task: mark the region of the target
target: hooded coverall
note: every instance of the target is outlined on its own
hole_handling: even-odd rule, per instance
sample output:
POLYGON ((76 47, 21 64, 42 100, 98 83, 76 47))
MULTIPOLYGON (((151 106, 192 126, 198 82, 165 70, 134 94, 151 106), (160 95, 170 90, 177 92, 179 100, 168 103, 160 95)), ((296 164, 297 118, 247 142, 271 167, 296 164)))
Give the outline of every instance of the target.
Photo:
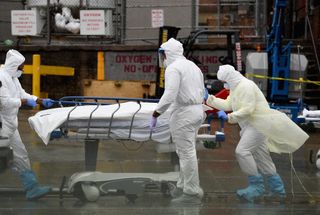
POLYGON ((25 59, 20 53, 14 50, 11 50, 7 52, 5 63, 4 66, 0 68, 0 80, 2 85, 0 89, 0 114, 2 125, 1 136, 8 137, 9 146, 11 146, 13 150, 14 157, 13 164, 13 168, 20 173, 25 170, 30 169, 30 163, 26 149, 20 137, 18 129, 18 112, 21 105, 21 99, 31 99, 35 100, 38 98, 25 92, 20 83, 17 77, 17 71, 19 66, 24 63, 25 59))
POLYGON ((182 44, 175 39, 171 38, 160 46, 165 51, 166 59, 164 63, 166 65, 165 76, 165 90, 155 110, 157 113, 162 114, 170 107, 171 113, 169 124, 172 139, 176 146, 176 152, 179 158, 180 168, 180 175, 176 186, 184 191, 182 192, 191 195, 198 195, 202 197, 203 192, 199 184, 198 166, 195 145, 197 132, 206 117, 202 107, 202 104, 204 96, 204 84, 203 75, 200 69, 193 62, 186 59, 183 55, 183 49, 182 44))
POLYGON ((39 187, 35 174, 31 169, 29 157, 25 147, 21 139, 18 129, 18 112, 21 105, 21 99, 34 100, 34 105, 38 98, 25 92, 18 79, 19 74, 18 67, 24 63, 25 59, 17 50, 8 50, 4 66, 0 68, 0 80, 1 84, 0 91, 0 116, 2 124, 1 135, 3 137, 7 137, 8 139, 0 141, 8 141, 8 146, 12 147, 13 153, 13 160, 12 169, 17 171, 20 175, 21 180, 26 192, 26 198, 29 200, 35 200, 49 193, 51 189, 50 187, 39 187))

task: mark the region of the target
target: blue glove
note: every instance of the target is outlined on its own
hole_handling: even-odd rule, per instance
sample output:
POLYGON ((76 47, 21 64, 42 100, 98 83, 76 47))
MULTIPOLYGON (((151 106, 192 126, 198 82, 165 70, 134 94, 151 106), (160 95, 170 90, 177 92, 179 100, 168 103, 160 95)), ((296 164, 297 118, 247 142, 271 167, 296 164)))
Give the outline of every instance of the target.
POLYGON ((208 95, 208 90, 205 88, 204 100, 206 101, 208 99, 209 93, 208 95))
POLYGON ((150 121, 150 128, 151 130, 155 129, 157 122, 157 117, 152 117, 150 121))
POLYGON ((33 99, 27 99, 27 105, 31 107, 36 107, 37 105, 36 101, 33 99))
POLYGON ((51 132, 50 136, 50 140, 57 139, 61 138, 63 135, 63 133, 59 130, 55 130, 51 132))
POLYGON ((228 116, 227 115, 224 111, 221 110, 217 112, 217 115, 219 119, 226 121, 228 120, 228 116))
POLYGON ((42 104, 45 108, 49 108, 52 107, 54 103, 53 100, 49 99, 44 99, 42 100, 42 104))

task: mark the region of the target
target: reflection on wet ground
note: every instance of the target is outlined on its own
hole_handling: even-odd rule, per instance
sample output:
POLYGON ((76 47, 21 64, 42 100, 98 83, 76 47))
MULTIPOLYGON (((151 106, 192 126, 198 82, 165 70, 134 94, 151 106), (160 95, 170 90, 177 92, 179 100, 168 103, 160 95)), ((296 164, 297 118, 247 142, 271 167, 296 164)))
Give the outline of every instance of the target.
MULTIPOLYGON (((278 202, 262 201, 253 204, 240 201, 235 195, 235 190, 247 186, 246 176, 241 172, 235 159, 234 151, 239 135, 238 127, 229 125, 225 129, 227 138, 221 149, 198 151, 200 180, 205 193, 202 205, 198 207, 190 206, 175 206, 170 204, 170 199, 158 191, 148 190, 133 203, 129 202, 123 195, 101 196, 97 202, 83 203, 69 194, 64 195, 63 201, 59 199, 57 192, 35 202, 26 201, 17 175, 9 170, 1 174, 0 181, 2 191, 0 195, 0 214, 113 214, 151 214, 155 215, 160 214, 202 215, 217 214, 310 214, 320 214, 320 174, 317 170, 314 163, 314 154, 310 157, 311 149, 316 152, 320 144, 320 132, 310 134, 310 138, 304 146, 293 154, 293 170, 288 155, 280 155, 272 154, 279 173, 283 178, 288 196, 287 202, 282 203, 278 202), (5 188, 14 188, 16 192, 6 192, 5 188)), ((84 167, 84 152, 83 143, 65 139, 50 142, 48 146, 44 145, 38 137, 31 131, 27 122, 27 117, 34 113, 23 109, 20 115, 19 125, 22 138, 30 155, 33 170, 37 172, 40 183, 59 188, 63 176, 70 177, 73 173, 83 171, 84 167)), ((99 148, 97 170, 103 172, 163 173, 173 171, 174 167, 171 163, 170 154, 156 154, 154 143, 145 143, 141 147, 140 143, 113 141, 100 141, 99 148)))

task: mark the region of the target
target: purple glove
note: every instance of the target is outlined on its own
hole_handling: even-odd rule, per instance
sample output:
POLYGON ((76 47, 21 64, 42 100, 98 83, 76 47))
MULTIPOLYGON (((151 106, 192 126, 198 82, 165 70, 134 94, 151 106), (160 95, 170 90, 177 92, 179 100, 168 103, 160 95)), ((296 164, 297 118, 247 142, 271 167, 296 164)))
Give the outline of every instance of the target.
POLYGON ((31 107, 36 107, 37 105, 36 101, 32 99, 27 99, 27 105, 31 107))
POLYGON ((151 130, 155 129, 157 122, 157 117, 152 117, 150 121, 150 128, 151 130))
POLYGON ((219 119, 226 121, 228 120, 228 116, 227 115, 224 111, 221 110, 217 112, 217 115, 219 119))

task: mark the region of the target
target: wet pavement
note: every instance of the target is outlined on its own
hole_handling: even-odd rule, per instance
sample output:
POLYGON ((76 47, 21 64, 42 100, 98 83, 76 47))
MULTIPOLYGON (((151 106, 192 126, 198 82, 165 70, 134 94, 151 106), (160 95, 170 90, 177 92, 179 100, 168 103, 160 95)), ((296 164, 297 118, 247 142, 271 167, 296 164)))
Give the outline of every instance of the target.
MULTIPOLYGON (((284 181, 288 197, 285 202, 269 201, 264 200, 254 203, 241 202, 235 195, 235 190, 247 186, 247 178, 241 171, 235 159, 234 150, 239 139, 239 127, 234 125, 226 125, 225 131, 227 139, 219 149, 198 151, 200 182, 205 194, 202 206, 175 206, 170 204, 170 198, 155 190, 147 190, 144 194, 140 195, 134 203, 128 201, 126 197, 122 195, 101 196, 97 202, 83 202, 69 194, 65 194, 61 201, 57 192, 37 201, 27 201, 24 197, 18 175, 11 171, 7 171, 1 174, 0 181, 0 214, 108 214, 151 214, 155 215, 160 214, 198 215, 225 214, 257 214, 261 215, 268 214, 320 214, 320 174, 317 170, 314 163, 314 157, 320 145, 320 132, 310 133, 310 138, 304 146, 293 154, 292 166, 288 154, 279 155, 272 154, 277 169, 284 181), (8 192, 7 187, 17 192, 8 192), (310 158, 310 150, 314 152, 310 158)), ((28 110, 22 110, 20 114, 19 126, 22 139, 26 146, 30 156, 33 170, 37 173, 40 183, 59 188, 63 177, 69 178, 74 172, 80 172, 84 170, 84 144, 73 140, 63 139, 50 142, 48 146, 44 145, 34 132, 30 128, 27 122, 27 118, 36 112, 28 110)), ((98 156, 97 171, 121 173, 129 172, 136 173, 162 173, 174 171, 174 167, 171 162, 171 155, 167 153, 160 154, 156 152, 154 143, 149 142, 145 143, 114 141, 100 141, 98 156)))

